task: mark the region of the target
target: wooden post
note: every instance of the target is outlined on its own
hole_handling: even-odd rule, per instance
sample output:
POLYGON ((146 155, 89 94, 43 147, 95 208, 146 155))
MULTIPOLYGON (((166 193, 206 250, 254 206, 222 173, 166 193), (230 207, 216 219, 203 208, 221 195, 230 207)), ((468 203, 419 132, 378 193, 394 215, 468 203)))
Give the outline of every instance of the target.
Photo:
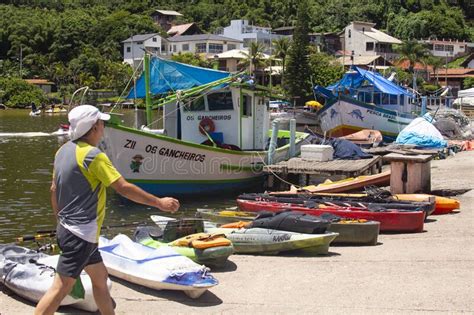
POLYGON ((386 161, 390 161, 391 165, 391 170, 390 185, 392 194, 428 192, 431 190, 431 174, 430 161, 433 157, 430 155, 404 155, 393 153, 387 155, 382 158, 386 161))

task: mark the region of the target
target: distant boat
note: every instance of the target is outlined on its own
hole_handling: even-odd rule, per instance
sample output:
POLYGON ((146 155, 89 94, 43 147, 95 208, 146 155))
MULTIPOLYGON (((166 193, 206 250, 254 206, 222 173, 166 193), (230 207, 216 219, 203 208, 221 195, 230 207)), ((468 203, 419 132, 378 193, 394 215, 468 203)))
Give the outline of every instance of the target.
POLYGON ((319 86, 314 87, 315 93, 325 99, 325 104, 319 112, 319 118, 322 131, 333 137, 345 136, 364 129, 379 130, 386 139, 394 139, 402 129, 408 125, 416 116, 411 112, 419 112, 420 108, 416 102, 416 96, 406 89, 390 81, 378 73, 355 67, 345 73, 341 80, 326 88, 319 86))
POLYGON ((29 112, 29 116, 39 116, 41 114, 41 110, 39 109, 34 111, 33 110, 29 112))
MULTIPOLYGON (((151 99, 147 98, 147 128, 134 128, 123 126, 118 116, 113 115, 113 119, 106 125, 103 146, 115 166, 124 177, 154 195, 188 195, 233 192, 255 186, 262 187, 263 180, 262 166, 268 162, 269 126, 268 95, 269 91, 264 88, 246 83, 245 78, 233 76, 230 73, 191 66, 155 57, 150 62, 145 58, 145 69, 152 69, 151 75, 146 73, 138 80, 136 88, 129 93, 129 99, 135 95, 143 98, 151 94, 163 96, 153 108, 163 107, 163 129, 151 130, 151 99)), ((280 130, 272 161, 277 162, 290 158, 290 131, 280 130)), ((298 154, 300 146, 306 142, 310 135, 296 131, 294 154, 298 154)))

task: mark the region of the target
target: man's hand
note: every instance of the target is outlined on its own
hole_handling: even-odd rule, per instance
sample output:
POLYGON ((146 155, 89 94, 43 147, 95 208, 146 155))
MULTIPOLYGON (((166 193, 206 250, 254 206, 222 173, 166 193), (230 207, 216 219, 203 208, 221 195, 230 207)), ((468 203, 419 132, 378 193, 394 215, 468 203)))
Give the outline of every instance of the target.
POLYGON ((157 203, 156 207, 165 212, 169 212, 173 213, 179 210, 180 205, 178 200, 170 197, 165 197, 163 198, 157 198, 157 203))

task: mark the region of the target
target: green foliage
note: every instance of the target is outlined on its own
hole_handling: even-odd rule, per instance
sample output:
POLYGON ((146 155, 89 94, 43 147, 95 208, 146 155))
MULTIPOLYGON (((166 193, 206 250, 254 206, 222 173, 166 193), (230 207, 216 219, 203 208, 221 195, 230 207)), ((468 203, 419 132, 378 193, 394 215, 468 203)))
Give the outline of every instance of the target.
POLYGON ((439 90, 440 86, 436 85, 428 84, 422 84, 422 90, 425 92, 435 92, 435 91, 439 90))
POLYGON ((307 9, 307 0, 301 0, 298 7, 297 20, 293 36, 293 40, 288 55, 288 62, 286 72, 284 78, 285 86, 291 99, 297 97, 296 101, 298 105, 302 106, 311 94, 310 74, 308 62, 309 52, 309 22, 310 18, 307 9))
POLYGON ((207 60, 198 54, 194 54, 190 52, 186 52, 188 53, 179 53, 172 56, 171 59, 178 62, 188 64, 195 66, 203 67, 208 68, 213 68, 213 64, 212 60, 207 60))
POLYGON ((467 56, 462 56, 453 60, 452 61, 448 63, 448 68, 460 68, 462 63, 466 60, 469 55, 465 55, 467 56))
POLYGON ((243 53, 245 57, 241 62, 241 66, 248 67, 249 69, 249 73, 251 74, 258 70, 259 69, 265 66, 264 53, 265 48, 263 44, 259 42, 251 42, 248 48, 248 53, 244 52, 243 53))
POLYGON ((30 84, 23 80, 18 78, 0 78, 0 98, 4 104, 8 107, 15 107, 24 108, 34 103, 38 106, 47 100, 46 96, 40 88, 30 84))
POLYGON ((325 87, 337 81, 342 78, 344 72, 343 68, 341 64, 337 63, 335 58, 324 53, 314 53, 310 55, 309 64, 311 72, 311 77, 313 84, 325 87))
POLYGON ((464 79, 463 84, 464 89, 466 89, 474 87, 474 78, 472 77, 468 77, 464 79))
POLYGON ((414 67, 417 62, 421 62, 429 53, 426 47, 422 44, 414 40, 407 40, 397 47, 397 51, 400 55, 399 60, 409 60, 409 72, 413 72, 414 67))

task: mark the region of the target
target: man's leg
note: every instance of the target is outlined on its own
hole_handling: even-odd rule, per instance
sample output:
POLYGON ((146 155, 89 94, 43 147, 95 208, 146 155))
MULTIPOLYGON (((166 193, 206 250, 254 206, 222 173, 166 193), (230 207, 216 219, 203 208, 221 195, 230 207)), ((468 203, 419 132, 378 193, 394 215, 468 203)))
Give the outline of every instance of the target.
POLYGON ((76 279, 58 274, 56 274, 53 283, 51 287, 41 299, 38 303, 35 310, 35 315, 40 315, 53 314, 57 310, 60 305, 61 301, 69 294, 76 280, 76 279))
POLYGON ((90 277, 92 282, 94 298, 99 309, 102 315, 115 314, 111 297, 107 286, 107 282, 108 274, 103 262, 99 262, 91 265, 86 266, 84 269, 90 277))

